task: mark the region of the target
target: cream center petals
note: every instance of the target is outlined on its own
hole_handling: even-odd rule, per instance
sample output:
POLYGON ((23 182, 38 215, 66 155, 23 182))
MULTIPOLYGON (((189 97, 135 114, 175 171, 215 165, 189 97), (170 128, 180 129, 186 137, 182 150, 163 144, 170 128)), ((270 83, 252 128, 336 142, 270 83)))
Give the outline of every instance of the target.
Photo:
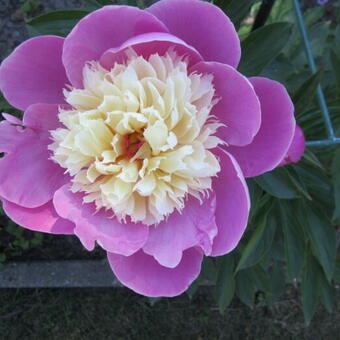
POLYGON ((192 195, 199 199, 211 188, 211 178, 221 170, 218 160, 209 150, 224 142, 214 135, 221 124, 209 113, 217 101, 211 75, 206 74, 188 73, 186 60, 169 51, 165 56, 153 55, 146 59, 131 52, 126 64, 117 64, 110 70, 103 69, 97 62, 90 62, 84 67, 83 74, 84 89, 70 88, 64 91, 66 100, 73 108, 69 110, 59 109, 59 119, 64 126, 51 132, 53 143, 49 146, 53 153, 52 159, 65 169, 72 177, 71 191, 84 193, 84 203, 94 202, 97 208, 111 210, 117 218, 124 222, 128 216, 132 222, 141 222, 147 225, 157 224, 177 209, 180 213, 184 207, 187 196, 192 195))

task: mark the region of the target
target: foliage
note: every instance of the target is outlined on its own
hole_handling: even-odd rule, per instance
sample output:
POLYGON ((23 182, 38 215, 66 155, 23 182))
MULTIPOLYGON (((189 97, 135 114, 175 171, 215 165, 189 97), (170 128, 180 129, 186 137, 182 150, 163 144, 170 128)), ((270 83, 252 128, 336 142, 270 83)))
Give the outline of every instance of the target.
MULTIPOLYGON (((340 282, 340 276, 337 229, 340 221, 340 147, 331 146, 317 149, 308 148, 301 162, 278 169, 248 181, 251 195, 252 207, 248 228, 237 249, 230 254, 216 259, 206 258, 199 278, 192 284, 187 293, 192 299, 200 284, 208 282, 215 284, 215 295, 221 312, 228 307, 234 296, 251 308, 262 306, 271 306, 281 298, 286 281, 299 288, 306 323, 310 323, 320 301, 328 311, 332 311, 336 284, 340 282)), ((294 101, 297 121, 302 127, 308 140, 317 140, 327 138, 322 117, 316 97, 316 86, 322 84, 334 126, 340 137, 340 24, 335 25, 340 15, 340 4, 333 3, 331 15, 326 13, 325 7, 317 7, 306 10, 304 16, 313 50, 320 71, 314 75, 310 73, 300 34, 296 22, 291 1, 277 0, 265 26, 250 33, 251 23, 260 4, 253 0, 212 1, 225 10, 238 27, 242 37, 243 54, 239 70, 250 76, 260 75, 280 81, 285 85, 294 101)), ((77 21, 91 10, 112 2, 108 0, 87 0, 88 9, 50 12, 27 21, 31 34, 67 34, 77 21)), ((120 0, 115 2, 145 7, 144 1, 120 0)), ((14 244, 22 249, 28 245, 23 237, 17 235, 19 241, 14 244)), ((10 110, 4 100, 0 98, 0 110, 10 110)), ((9 233, 13 232, 12 227, 5 227, 9 233)), ((34 235, 34 243, 39 243, 34 235)))
POLYGON ((40 246, 43 240, 44 236, 42 233, 33 233, 27 230, 22 228, 18 228, 16 224, 8 219, 4 214, 1 208, 0 209, 0 265, 7 260, 15 256, 20 255, 26 250, 35 247, 40 246))

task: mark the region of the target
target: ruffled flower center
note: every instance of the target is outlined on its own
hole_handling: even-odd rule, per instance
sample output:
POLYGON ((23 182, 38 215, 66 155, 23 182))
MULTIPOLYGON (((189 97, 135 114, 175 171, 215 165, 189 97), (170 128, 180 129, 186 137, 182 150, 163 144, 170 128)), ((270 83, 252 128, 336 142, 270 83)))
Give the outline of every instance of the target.
POLYGON ((216 176, 220 169, 218 159, 209 150, 224 142, 214 135, 221 124, 209 114, 216 101, 212 75, 188 72, 186 60, 169 51, 165 56, 155 54, 146 59, 132 53, 125 64, 117 64, 110 70, 103 69, 98 62, 90 62, 84 67, 83 74, 84 89, 70 88, 64 91, 66 101, 73 107, 69 110, 59 109, 59 119, 64 126, 51 132, 53 143, 49 146, 53 153, 52 158, 72 176, 71 191, 84 193, 84 203, 94 202, 97 208, 111 210, 118 219, 126 221, 127 216, 133 222, 141 222, 146 225, 157 224, 176 210, 180 212, 184 207, 187 196, 192 195, 198 198, 211 188, 211 177, 216 176))

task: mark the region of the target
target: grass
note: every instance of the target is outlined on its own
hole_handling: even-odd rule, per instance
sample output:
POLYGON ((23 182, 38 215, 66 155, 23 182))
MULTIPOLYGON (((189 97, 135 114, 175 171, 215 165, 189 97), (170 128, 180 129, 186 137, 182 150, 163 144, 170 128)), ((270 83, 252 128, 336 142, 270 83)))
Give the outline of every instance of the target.
MULTIPOLYGON (((294 289, 289 287, 283 300, 271 308, 259 307, 252 310, 235 300, 225 313, 220 314, 214 303, 210 290, 204 286, 191 302, 186 295, 170 299, 162 299, 152 306, 149 299, 139 296, 124 288, 110 289, 30 289, 15 290, 7 289, 0 290, 0 340, 32 339, 36 340, 43 339, 55 340, 102 339, 126 340, 133 339, 195 339, 199 340, 236 339, 317 339, 339 339, 340 329, 340 307, 329 315, 321 306, 309 328, 304 324, 302 311, 294 289)), ((340 296, 338 291, 338 301, 340 296)))

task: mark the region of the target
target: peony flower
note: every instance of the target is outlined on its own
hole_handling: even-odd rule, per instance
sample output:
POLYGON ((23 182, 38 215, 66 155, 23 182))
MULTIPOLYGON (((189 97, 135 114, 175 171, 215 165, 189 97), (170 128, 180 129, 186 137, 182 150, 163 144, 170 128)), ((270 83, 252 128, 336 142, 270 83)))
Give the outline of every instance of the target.
POLYGON ((291 163, 295 163, 299 162, 305 150, 305 139, 303 131, 299 125, 296 125, 294 136, 286 155, 282 161, 281 160, 280 166, 283 166, 291 163))
POLYGON ((65 39, 57 36, 39 36, 22 43, 0 66, 0 88, 8 102, 24 112, 23 121, 6 114, 0 125, 0 150, 4 155, 0 162, 0 195, 4 210, 16 223, 28 229, 50 233, 76 235, 87 250, 92 250, 96 243, 106 251, 113 272, 124 285, 141 294, 149 296, 174 296, 183 292, 199 274, 203 256, 219 256, 234 250, 247 226, 250 203, 245 177, 257 176, 278 166, 286 154, 294 135, 295 125, 292 102, 284 87, 275 81, 259 77, 247 79, 236 70, 240 59, 240 42, 233 24, 219 8, 209 3, 196 0, 162 0, 144 10, 126 6, 106 6, 84 17, 65 39))

